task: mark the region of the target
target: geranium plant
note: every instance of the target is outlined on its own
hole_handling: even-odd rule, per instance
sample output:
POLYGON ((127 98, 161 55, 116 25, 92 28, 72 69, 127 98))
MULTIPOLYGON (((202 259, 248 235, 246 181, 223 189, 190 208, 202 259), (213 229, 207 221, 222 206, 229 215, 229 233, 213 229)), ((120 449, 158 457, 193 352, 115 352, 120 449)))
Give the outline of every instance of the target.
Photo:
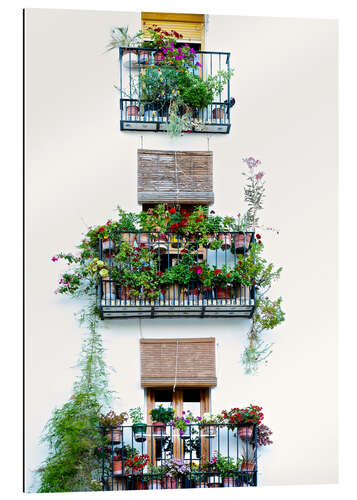
POLYGON ((115 413, 114 410, 110 410, 108 413, 99 415, 99 422, 101 426, 110 428, 111 427, 117 427, 123 425, 123 423, 127 421, 129 417, 128 418, 128 413, 124 411, 119 414, 115 413))

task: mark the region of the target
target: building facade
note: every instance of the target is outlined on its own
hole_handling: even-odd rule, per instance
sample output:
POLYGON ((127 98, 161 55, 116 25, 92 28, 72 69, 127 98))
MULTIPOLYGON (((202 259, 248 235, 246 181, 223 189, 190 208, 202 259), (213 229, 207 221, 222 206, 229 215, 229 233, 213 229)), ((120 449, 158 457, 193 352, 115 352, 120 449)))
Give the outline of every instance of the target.
MULTIPOLYGON (((212 209, 235 216, 244 211, 242 158, 252 155, 261 158, 268 182, 265 216, 268 226, 279 226, 280 236, 268 230, 264 239, 268 258, 284 266, 284 276, 276 288, 276 296, 282 295, 286 303, 287 321, 269 336, 276 344, 270 360, 254 377, 245 375, 241 362, 254 306, 254 290, 249 289, 233 304, 229 298, 184 296, 178 291, 154 304, 128 304, 126 296, 113 295, 109 284, 100 289, 101 327, 107 364, 114 368, 110 382, 119 395, 114 408, 118 412, 139 406, 143 409, 147 423, 151 425, 149 411, 160 403, 199 414, 255 404, 263 407, 266 423, 273 431, 273 446, 259 450, 255 479, 258 485, 324 483, 336 481, 336 416, 333 410, 315 431, 314 448, 305 432, 300 433, 302 407, 309 406, 313 415, 336 397, 335 376, 335 319, 315 318, 318 308, 334 310, 335 292, 321 289, 310 305, 310 283, 325 267, 326 257, 316 260, 314 244, 294 246, 296 224, 304 226, 303 240, 314 241, 308 220, 334 218, 335 144, 335 23, 324 21, 227 17, 223 16, 33 10, 26 12, 27 108, 27 216, 28 274, 27 281, 26 466, 27 488, 36 483, 32 474, 46 454, 46 448, 38 444, 39 435, 53 408, 68 399, 76 369, 71 370, 80 349, 81 332, 72 315, 78 308, 78 303, 52 294, 59 270, 49 260, 61 248, 75 249, 79 234, 113 216, 116 205, 135 211, 162 203, 184 206, 206 204, 212 209), (103 54, 111 27, 128 25, 133 34, 147 23, 154 22, 166 29, 177 29, 202 57, 199 72, 228 65, 236 70, 218 103, 198 117, 206 128, 195 127, 177 138, 170 138, 164 130, 168 122, 151 108, 138 116, 134 96, 122 96, 112 85, 121 86, 133 69, 132 54, 124 62, 116 50, 103 54), (319 177, 309 176, 309 186, 305 185, 310 166, 323 154, 324 182, 334 202, 329 206, 318 189, 319 177), (323 128, 329 143, 323 153, 310 136, 315 128, 323 128), (308 199, 314 193, 314 203, 305 202, 309 213, 301 213, 301 188, 308 199), (308 287, 302 276, 298 256, 307 259, 308 287), (43 44, 50 29, 53 34, 50 47, 43 44), (323 354, 315 371, 315 352, 323 354), (306 55, 301 39, 307 40, 310 52, 306 55), (78 29, 86 34, 85 44, 78 34, 78 29), (307 74, 314 78, 306 88, 307 74)), ((216 436, 207 440, 199 452, 209 454, 218 449, 227 454, 228 438, 222 445, 216 436)), ((223 266, 228 254, 221 249, 203 254, 205 259, 223 266)), ((150 454, 162 452, 147 440, 138 446, 150 454)), ((169 264, 176 255, 171 246, 165 254, 169 264)), ((329 226, 334 254, 334 229, 329 226)))

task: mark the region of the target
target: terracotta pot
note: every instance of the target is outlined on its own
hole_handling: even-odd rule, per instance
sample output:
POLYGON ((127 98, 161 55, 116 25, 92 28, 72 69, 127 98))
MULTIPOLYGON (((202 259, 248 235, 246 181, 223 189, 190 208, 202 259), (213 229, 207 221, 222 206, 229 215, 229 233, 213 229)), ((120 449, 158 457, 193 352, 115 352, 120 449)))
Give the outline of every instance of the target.
POLYGON ((119 242, 125 241, 133 245, 135 239, 134 235, 129 233, 123 232, 121 234, 120 232, 120 237, 119 242))
POLYGON ((216 299, 230 299, 232 295, 231 288, 232 287, 227 287, 225 288, 217 288, 215 289, 215 293, 216 299))
POLYGON ((234 487, 236 482, 236 479, 233 477, 224 477, 223 479, 223 483, 224 487, 234 487))
POLYGON ((179 488, 179 479, 175 477, 164 477, 162 480, 162 487, 165 489, 175 489, 179 488))
POLYGON ((245 426, 242 426, 238 427, 238 433, 239 437, 243 440, 251 439, 253 434, 253 426, 249 425, 245 426))
POLYGON ((253 462, 247 461, 249 462, 243 462, 241 466, 241 470, 242 472, 249 471, 253 471, 255 467, 255 463, 253 462))
POLYGON ((137 244, 142 248, 148 248, 149 246, 150 236, 149 238, 149 233, 139 233, 141 234, 137 236, 136 239, 137 244))
POLYGON ((243 232, 234 235, 234 244, 236 248, 243 248, 248 249, 251 241, 251 237, 252 235, 248 233, 243 233, 243 232))
POLYGON ((123 56, 130 53, 131 53, 133 57, 134 54, 137 54, 137 51, 132 49, 131 50, 127 49, 122 49, 122 54, 123 56))
POLYGON ((127 117, 133 117, 138 118, 139 116, 139 107, 135 105, 130 105, 126 107, 126 113, 127 117))
POLYGON ((113 471, 113 475, 122 475, 124 467, 123 468, 124 462, 120 459, 118 460, 113 460, 112 465, 113 471))
POLYGON ((115 443, 121 443, 122 441, 123 430, 121 429, 111 429, 107 431, 107 434, 106 434, 109 441, 115 443))
POLYGON ((145 480, 144 482, 142 479, 138 477, 138 478, 134 476, 133 479, 133 483, 134 489, 139 490, 147 490, 148 488, 148 486, 145 480))
POLYGON ((161 480, 157 479, 152 479, 148 481, 148 489, 152 489, 150 490, 157 489, 162 489, 161 480))
POLYGON ((223 108, 214 108, 212 112, 212 118, 216 120, 223 120, 225 116, 225 112, 223 108))
POLYGON ((115 245, 114 241, 108 238, 109 239, 104 239, 102 242, 102 250, 113 250, 115 246, 115 245))
POLYGON ((111 300, 115 300, 116 298, 115 282, 111 281, 109 276, 102 278, 102 298, 104 301, 111 300))
POLYGON ((153 425, 153 430, 154 434, 159 434, 160 436, 162 435, 166 435, 166 424, 162 422, 155 422, 153 425))
POLYGON ((220 233, 218 236, 218 240, 222 242, 221 247, 222 250, 227 250, 231 247, 231 243, 232 235, 229 233, 220 233))

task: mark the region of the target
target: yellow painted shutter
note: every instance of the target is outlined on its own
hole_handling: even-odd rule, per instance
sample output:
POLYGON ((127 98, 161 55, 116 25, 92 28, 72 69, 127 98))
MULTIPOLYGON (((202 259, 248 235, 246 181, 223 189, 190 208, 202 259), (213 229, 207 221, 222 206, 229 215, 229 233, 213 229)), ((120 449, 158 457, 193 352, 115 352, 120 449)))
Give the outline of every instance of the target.
POLYGON ((183 35, 183 39, 181 41, 187 42, 200 43, 202 49, 204 44, 204 15, 198 15, 170 14, 148 13, 142 13, 142 27, 145 34, 145 26, 154 24, 167 31, 174 30, 183 35))

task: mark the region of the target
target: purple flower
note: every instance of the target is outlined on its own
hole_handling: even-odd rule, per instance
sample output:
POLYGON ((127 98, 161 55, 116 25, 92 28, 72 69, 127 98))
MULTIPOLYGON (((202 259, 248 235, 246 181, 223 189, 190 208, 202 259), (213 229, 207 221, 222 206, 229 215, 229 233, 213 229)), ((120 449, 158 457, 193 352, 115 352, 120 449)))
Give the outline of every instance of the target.
POLYGON ((196 62, 196 66, 202 67, 202 65, 198 62, 196 62))
POLYGON ((185 419, 185 420, 186 423, 190 423, 190 420, 189 419, 185 419))
POLYGON ((212 210, 211 209, 210 214, 215 214, 215 212, 216 211, 212 210))
POLYGON ((181 436, 185 433, 181 430, 180 429, 179 433, 181 436))
POLYGON ((182 410, 182 414, 185 414, 187 412, 183 411, 182 410))
POLYGON ((195 50, 192 48, 191 47, 190 51, 192 54, 196 54, 195 50))
POLYGON ((54 262, 56 262, 58 259, 58 257, 54 256, 53 256, 51 260, 54 262))
POLYGON ((260 171, 262 172, 260 172, 255 175, 256 180, 260 180, 264 175, 264 172, 260 171))
POLYGON ((162 51, 164 54, 167 54, 168 50, 167 48, 163 48, 162 51))
POLYGON ((198 419, 199 421, 203 419, 201 417, 197 417, 197 421, 198 419))

